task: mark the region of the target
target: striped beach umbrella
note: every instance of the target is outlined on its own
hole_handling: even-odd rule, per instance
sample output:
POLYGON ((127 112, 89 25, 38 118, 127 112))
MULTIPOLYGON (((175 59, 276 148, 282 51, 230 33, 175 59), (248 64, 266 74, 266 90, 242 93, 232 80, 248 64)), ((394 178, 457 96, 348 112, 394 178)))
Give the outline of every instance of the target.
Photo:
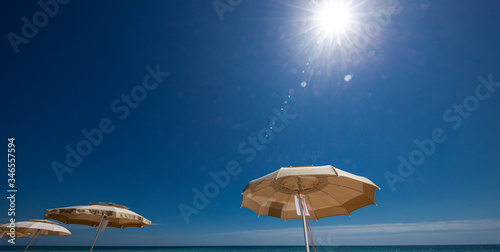
MULTIPOLYGON (((20 222, 15 222, 16 237, 26 237, 30 234, 31 239, 24 251, 26 251, 30 245, 33 240, 36 240, 32 247, 34 247, 39 236, 40 235, 45 235, 64 236, 71 235, 71 232, 57 223, 45 220, 41 220, 29 219, 31 220, 20 222)), ((10 232, 10 224, 5 224, 0 226, 0 228, 2 231, 2 237, 5 237, 4 232, 10 232)))
POLYGON ((98 227, 97 232, 90 251, 92 251, 99 234, 102 231, 107 227, 119 228, 136 227, 140 228, 151 224, 151 221, 132 211, 128 210, 129 208, 124 206, 111 203, 104 203, 100 202, 98 203, 91 203, 86 206, 76 206, 51 209, 46 210, 44 218, 57 220, 66 224, 80 224, 94 227, 98 227))

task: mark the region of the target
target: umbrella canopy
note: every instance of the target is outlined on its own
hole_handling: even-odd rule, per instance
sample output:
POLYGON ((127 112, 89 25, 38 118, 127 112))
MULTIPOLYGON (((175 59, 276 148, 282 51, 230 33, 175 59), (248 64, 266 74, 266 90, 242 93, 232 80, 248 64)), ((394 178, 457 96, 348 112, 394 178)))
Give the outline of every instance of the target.
POLYGON ((150 221, 138 214, 129 210, 126 206, 110 203, 104 203, 101 202, 97 203, 91 203, 87 206, 76 206, 45 210, 45 219, 52 219, 60 221, 66 224, 77 224, 86 225, 94 227, 98 226, 97 233, 90 250, 92 251, 98 236, 100 232, 104 230, 107 226, 117 228, 136 227, 140 228, 151 224, 151 221, 150 221))
MULTIPOLYGON (((30 245, 32 241, 36 238, 34 245, 39 235, 45 235, 64 236, 71 235, 71 232, 57 223, 45 220, 41 220, 29 219, 31 220, 20 222, 15 222, 15 226, 16 231, 15 233, 17 238, 22 237, 26 237, 32 234, 31 237, 32 238, 29 243, 26 247, 24 251, 26 251, 30 245)), ((2 237, 8 237, 8 234, 6 234, 10 229, 9 224, 0 225, 0 229, 2 230, 2 237)))
MULTIPOLYGON (((31 220, 20 222, 15 222, 16 228, 16 232, 25 233, 25 234, 34 233, 39 230, 39 235, 47 235, 62 236, 71 235, 71 232, 67 229, 59 225, 58 223, 45 220, 41 220, 29 219, 31 220)), ((0 225, 1 230, 8 229, 8 224, 0 225)), ((22 237, 29 236, 27 235, 22 237)))
POLYGON ((299 219, 303 217, 297 214, 294 194, 298 196, 299 190, 299 183, 302 188, 301 192, 305 199, 305 203, 309 214, 306 218, 317 220, 321 218, 338 215, 349 215, 353 211, 365 206, 375 204, 374 198, 376 189, 381 189, 371 181, 369 179, 346 172, 330 165, 325 166, 312 166, 284 167, 274 172, 250 182, 243 191, 242 203, 240 207, 245 207, 255 212, 259 215, 265 215, 280 218, 285 220, 290 219, 299 219))
POLYGON ((50 209, 46 210, 44 218, 57 220, 66 224, 78 224, 92 226, 94 227, 99 225, 101 221, 105 218, 108 222, 107 226, 116 228, 139 227, 150 225, 152 222, 136 213, 127 209, 129 208, 121 205, 110 203, 91 203, 87 206, 78 206, 50 209))

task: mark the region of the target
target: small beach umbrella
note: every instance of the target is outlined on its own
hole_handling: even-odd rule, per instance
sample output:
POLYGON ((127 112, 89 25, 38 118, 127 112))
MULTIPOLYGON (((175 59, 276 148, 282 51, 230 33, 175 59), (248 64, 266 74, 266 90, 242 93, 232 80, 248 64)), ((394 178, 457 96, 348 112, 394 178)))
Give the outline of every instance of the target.
POLYGON ((267 175, 249 182, 243 191, 241 207, 245 207, 257 213, 258 216, 263 215, 284 219, 302 219, 306 246, 306 250, 309 251, 306 222, 306 218, 317 220, 321 218, 338 215, 349 215, 353 211, 365 206, 375 204, 374 198, 376 189, 381 189, 369 179, 346 172, 330 165, 324 166, 309 166, 283 167, 276 171, 267 175))
POLYGON ((50 209, 46 210, 44 218, 57 220, 66 224, 77 224, 86 225, 94 227, 98 227, 96 236, 91 247, 90 251, 92 251, 99 233, 107 227, 121 228, 134 227, 140 228, 150 224, 152 222, 134 212, 130 211, 128 207, 111 203, 91 203, 87 206, 78 206, 50 209))
MULTIPOLYGON (((62 236, 71 235, 71 232, 65 228, 59 225, 58 223, 45 220, 39 220, 29 219, 31 220, 20 222, 15 222, 16 230, 16 238, 18 232, 20 235, 19 237, 27 237, 31 232, 31 239, 24 251, 25 252, 30 245, 34 238, 35 240, 34 247, 39 235, 49 235, 62 236)), ((2 233, 10 229, 9 224, 5 224, 0 226, 2 233)))

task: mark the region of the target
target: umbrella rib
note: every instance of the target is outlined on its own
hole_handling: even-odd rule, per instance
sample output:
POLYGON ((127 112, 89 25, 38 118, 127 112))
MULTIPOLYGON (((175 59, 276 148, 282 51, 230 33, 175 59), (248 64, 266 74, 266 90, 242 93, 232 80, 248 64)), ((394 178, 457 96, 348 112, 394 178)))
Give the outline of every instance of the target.
POLYGON ((290 201, 290 199, 293 195, 294 194, 290 194, 289 197, 289 198, 286 202, 286 204, 284 210, 284 220, 286 221, 287 220, 286 217, 286 210, 290 201))
POLYGON ((71 219, 72 221, 73 217, 76 217, 80 215, 78 214, 73 215, 75 216, 70 216, 72 215, 68 216, 68 217, 65 223, 66 225, 71 219))
POLYGON ((339 203, 345 210, 350 217, 350 214, 346 207, 345 207, 343 203, 342 203, 330 194, 322 190, 319 190, 322 192, 326 194, 339 203))
POLYGON ((356 189, 348 186, 342 185, 331 183, 333 185, 343 187, 357 192, 360 193, 369 199, 373 204, 377 204, 367 196, 366 195, 366 193, 362 191, 356 189))
MULTIPOLYGON (((250 192, 251 195, 252 193, 252 195, 264 189, 268 189, 267 185, 266 187, 263 187, 253 192, 250 192)), ((244 199, 250 198, 247 196, 249 195, 242 197, 242 201, 243 203, 244 199)), ((250 189, 252 188, 248 189, 248 191, 252 190, 250 189)), ((242 195, 244 192, 246 191, 242 192, 242 195)))
MULTIPOLYGON (((360 193, 364 194, 364 192, 354 188, 348 186, 342 185, 335 183, 329 183, 332 185, 343 187, 347 188, 360 193)), ((365 184, 364 182, 363 184, 365 184)))
POLYGON ((264 203, 265 204, 261 204, 261 206, 259 208, 258 216, 260 216, 260 214, 262 207, 263 206, 277 193, 275 190, 274 192, 271 196, 271 197, 268 198, 264 203))
POLYGON ((316 221, 318 220, 317 216, 316 216, 314 208, 310 199, 307 195, 304 194, 304 195, 308 200, 310 204, 312 213, 313 213, 316 221))
MULTIPOLYGON (((266 189, 268 189, 269 186, 263 186, 263 187, 252 192, 252 193, 256 193, 261 190, 266 189)), ((251 189, 256 187, 257 186, 262 184, 263 183, 267 182, 269 180, 265 181, 264 181, 253 187, 248 189, 248 190, 252 190, 251 189)), ((271 182, 272 184, 272 181, 271 182)))

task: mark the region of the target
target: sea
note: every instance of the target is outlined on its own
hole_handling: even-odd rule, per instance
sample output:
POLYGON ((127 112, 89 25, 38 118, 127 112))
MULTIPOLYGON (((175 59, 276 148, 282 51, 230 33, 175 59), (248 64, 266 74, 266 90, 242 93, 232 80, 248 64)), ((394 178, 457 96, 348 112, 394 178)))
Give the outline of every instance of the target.
MULTIPOLYGON (((450 246, 446 245, 434 246, 328 246, 316 247, 316 252, 406 252, 404 251, 413 252, 450 252, 454 251, 465 252, 500 252, 500 245, 454 245, 450 246)), ((172 251, 179 252, 267 252, 305 252, 305 246, 224 246, 218 247, 214 246, 212 247, 95 247, 93 251, 98 252, 110 251, 117 252, 168 252, 172 251)), ((76 246, 67 247, 57 246, 50 247, 48 246, 37 246, 32 250, 39 252, 61 251, 78 252, 89 251, 89 246, 80 247, 76 246)), ((0 251, 23 251, 26 247, 16 246, 1 246, 0 251)), ((315 252, 311 247, 310 252, 315 252)), ((28 251, 32 251, 30 246, 28 251)))

